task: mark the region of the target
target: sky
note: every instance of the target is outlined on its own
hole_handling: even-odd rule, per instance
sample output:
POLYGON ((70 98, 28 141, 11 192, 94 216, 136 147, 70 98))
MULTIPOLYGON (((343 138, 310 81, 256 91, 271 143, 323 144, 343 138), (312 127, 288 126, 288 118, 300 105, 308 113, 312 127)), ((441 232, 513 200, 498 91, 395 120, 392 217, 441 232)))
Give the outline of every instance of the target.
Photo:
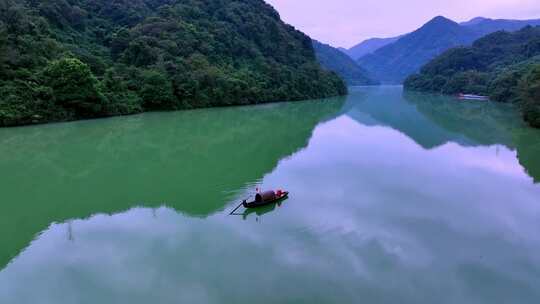
POLYGON ((533 19, 540 18, 540 0, 331 0, 265 0, 278 10, 283 20, 299 29, 313 38, 337 47, 350 47, 366 39, 374 37, 391 37, 413 31, 434 17, 440 14, 457 22, 466 21, 478 16, 493 18, 518 19, 533 19))

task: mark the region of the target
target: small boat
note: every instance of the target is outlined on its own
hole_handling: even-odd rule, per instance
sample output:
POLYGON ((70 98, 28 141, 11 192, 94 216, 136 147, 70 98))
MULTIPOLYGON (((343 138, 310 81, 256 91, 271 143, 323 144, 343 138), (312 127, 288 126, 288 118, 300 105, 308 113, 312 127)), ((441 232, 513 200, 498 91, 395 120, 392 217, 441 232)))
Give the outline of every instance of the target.
POLYGON ((458 94, 458 98, 460 99, 467 100, 488 100, 489 98, 490 97, 481 95, 467 94, 460 94, 462 93, 458 94))
POLYGON ((279 190, 275 192, 273 191, 268 191, 261 193, 257 193, 255 196, 255 200, 251 202, 248 202, 244 200, 242 204, 244 208, 254 208, 269 205, 275 203, 280 202, 288 197, 289 193, 288 191, 283 191, 279 190))

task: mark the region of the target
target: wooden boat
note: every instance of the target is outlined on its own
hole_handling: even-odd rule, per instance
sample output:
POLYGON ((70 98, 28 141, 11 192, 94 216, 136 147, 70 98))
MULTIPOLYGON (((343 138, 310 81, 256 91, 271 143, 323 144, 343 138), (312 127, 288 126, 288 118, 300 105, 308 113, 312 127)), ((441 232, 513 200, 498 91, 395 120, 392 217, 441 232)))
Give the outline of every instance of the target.
POLYGON ((255 208, 272 204, 280 202, 288 197, 289 193, 288 191, 284 191, 282 192, 278 191, 277 193, 273 191, 266 191, 268 192, 261 193, 257 193, 255 196, 255 200, 251 202, 244 201, 242 204, 244 208, 255 208))

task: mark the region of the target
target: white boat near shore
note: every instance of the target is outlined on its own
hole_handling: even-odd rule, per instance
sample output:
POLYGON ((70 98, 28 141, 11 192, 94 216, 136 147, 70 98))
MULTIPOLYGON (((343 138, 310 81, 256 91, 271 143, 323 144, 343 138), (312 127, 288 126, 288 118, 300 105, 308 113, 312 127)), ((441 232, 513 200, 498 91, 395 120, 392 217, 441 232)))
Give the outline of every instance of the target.
POLYGON ((488 98, 490 97, 481 95, 467 94, 459 94, 458 97, 459 99, 466 100, 482 100, 486 101, 490 99, 488 98))

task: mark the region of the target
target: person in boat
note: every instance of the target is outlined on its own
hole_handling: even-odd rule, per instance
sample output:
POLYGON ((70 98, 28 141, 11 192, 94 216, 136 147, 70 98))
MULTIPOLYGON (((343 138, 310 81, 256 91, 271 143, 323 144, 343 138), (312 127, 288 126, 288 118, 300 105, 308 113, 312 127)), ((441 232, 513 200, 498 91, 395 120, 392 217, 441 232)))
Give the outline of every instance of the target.
POLYGON ((254 202, 252 202, 248 203, 245 199, 243 203, 244 207, 247 207, 261 205, 268 203, 274 202, 286 196, 287 192, 284 191, 280 189, 276 191, 273 191, 273 190, 261 192, 257 189, 257 193, 256 193, 254 202))
POLYGON ((256 192, 255 201, 258 202, 262 202, 271 201, 275 200, 279 198, 284 194, 284 190, 279 189, 276 191, 271 190, 262 192, 260 192, 259 188, 256 188, 256 192))
POLYGON ((265 191, 261 193, 257 193, 255 197, 255 201, 259 203, 273 201, 279 197, 276 192, 275 192, 272 190, 268 191, 265 191))
POLYGON ((231 215, 239 208, 242 206, 245 208, 253 208, 267 205, 275 202, 279 202, 282 200, 287 198, 290 192, 279 189, 276 191, 268 191, 260 193, 257 187, 257 193, 253 202, 247 202, 247 200, 243 200, 241 204, 236 207, 230 214, 231 215))

